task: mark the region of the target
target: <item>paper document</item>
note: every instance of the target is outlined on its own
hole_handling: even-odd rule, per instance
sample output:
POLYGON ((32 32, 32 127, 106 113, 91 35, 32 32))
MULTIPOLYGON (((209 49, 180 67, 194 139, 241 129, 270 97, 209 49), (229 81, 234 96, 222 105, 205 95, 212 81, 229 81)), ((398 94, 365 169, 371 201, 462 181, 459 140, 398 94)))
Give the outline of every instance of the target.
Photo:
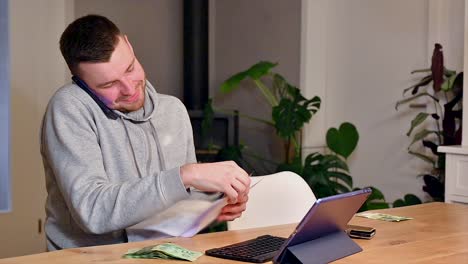
MULTIPOLYGON (((145 230, 155 231, 172 236, 181 237, 191 237, 195 235, 218 217, 222 209, 227 204, 227 200, 224 196, 214 201, 200 200, 201 199, 183 200, 178 202, 164 211, 157 214, 131 227, 127 228, 127 233, 132 233, 132 230, 138 231, 145 230)), ((262 178, 256 179, 256 177, 252 177, 250 188, 252 188, 261 181, 262 178)))

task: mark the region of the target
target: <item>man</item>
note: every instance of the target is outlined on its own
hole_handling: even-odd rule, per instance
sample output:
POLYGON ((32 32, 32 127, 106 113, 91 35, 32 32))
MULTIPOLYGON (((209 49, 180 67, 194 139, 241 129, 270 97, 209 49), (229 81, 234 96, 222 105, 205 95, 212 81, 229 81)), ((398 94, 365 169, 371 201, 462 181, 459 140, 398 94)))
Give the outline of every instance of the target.
POLYGON ((232 220, 240 216, 245 209, 250 183, 247 173, 233 162, 196 164, 191 125, 185 106, 175 97, 159 94, 146 79, 144 70, 135 56, 130 42, 109 19, 101 16, 89 15, 78 19, 69 25, 62 35, 60 41, 60 48, 75 81, 60 88, 50 100, 43 121, 41 139, 41 150, 45 171, 48 195, 46 203, 46 231, 48 250, 55 250, 65 248, 126 242, 128 238, 125 229, 167 208, 181 200, 191 198, 197 190, 205 192, 223 192, 228 198, 229 204, 224 207, 218 221, 232 220))

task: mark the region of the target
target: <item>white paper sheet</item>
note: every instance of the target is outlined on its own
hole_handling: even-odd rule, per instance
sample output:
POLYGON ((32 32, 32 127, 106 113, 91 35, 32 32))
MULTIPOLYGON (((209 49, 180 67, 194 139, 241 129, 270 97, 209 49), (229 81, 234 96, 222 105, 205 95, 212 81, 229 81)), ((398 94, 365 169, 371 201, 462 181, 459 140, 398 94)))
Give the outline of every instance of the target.
MULTIPOLYGON (((141 233, 142 230, 153 231, 157 234, 159 238, 163 233, 171 236, 192 237, 216 219, 219 215, 222 209, 227 203, 227 199, 223 197, 214 201, 198 200, 183 200, 178 202, 166 210, 151 217, 135 225, 126 229, 129 241, 133 234, 141 233)), ((250 189, 252 188, 262 180, 252 176, 250 189)), ((139 239, 131 239, 134 241, 139 239)))

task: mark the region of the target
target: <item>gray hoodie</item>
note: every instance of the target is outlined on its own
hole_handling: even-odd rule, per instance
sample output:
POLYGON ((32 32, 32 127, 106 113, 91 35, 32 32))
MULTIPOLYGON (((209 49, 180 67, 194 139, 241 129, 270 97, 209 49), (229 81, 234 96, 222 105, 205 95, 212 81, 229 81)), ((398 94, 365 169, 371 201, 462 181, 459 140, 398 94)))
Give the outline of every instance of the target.
POLYGON ((145 105, 142 109, 125 114, 118 111, 119 119, 109 119, 88 94, 74 84, 68 84, 58 90, 50 100, 43 120, 41 138, 41 153, 43 158, 48 196, 46 203, 46 220, 45 227, 49 250, 66 248, 126 242, 125 228, 135 224, 179 201, 190 197, 181 180, 179 168, 183 164, 196 162, 191 124, 186 110, 181 101, 174 97, 157 93, 151 84, 147 81, 145 105))

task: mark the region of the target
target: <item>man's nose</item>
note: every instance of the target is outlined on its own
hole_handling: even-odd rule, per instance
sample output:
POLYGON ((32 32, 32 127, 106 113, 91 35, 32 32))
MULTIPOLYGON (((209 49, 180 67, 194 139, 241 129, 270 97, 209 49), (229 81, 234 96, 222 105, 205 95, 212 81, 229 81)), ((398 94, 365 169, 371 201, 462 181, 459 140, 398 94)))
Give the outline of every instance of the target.
POLYGON ((130 96, 134 94, 135 88, 133 84, 132 85, 132 81, 127 78, 122 78, 121 83, 121 94, 124 95, 130 95, 130 96))

